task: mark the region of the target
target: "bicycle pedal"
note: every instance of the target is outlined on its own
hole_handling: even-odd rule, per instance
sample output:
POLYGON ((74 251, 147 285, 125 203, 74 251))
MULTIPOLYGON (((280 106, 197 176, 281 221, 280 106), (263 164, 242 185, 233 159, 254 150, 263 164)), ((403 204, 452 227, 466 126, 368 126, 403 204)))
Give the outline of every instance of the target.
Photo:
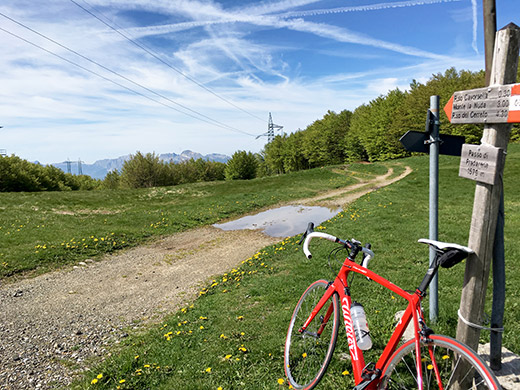
POLYGON ((381 374, 381 370, 371 370, 365 369, 362 374, 362 379, 363 377, 364 381, 360 383, 353 388, 353 390, 363 390, 367 387, 375 380, 379 378, 381 374))

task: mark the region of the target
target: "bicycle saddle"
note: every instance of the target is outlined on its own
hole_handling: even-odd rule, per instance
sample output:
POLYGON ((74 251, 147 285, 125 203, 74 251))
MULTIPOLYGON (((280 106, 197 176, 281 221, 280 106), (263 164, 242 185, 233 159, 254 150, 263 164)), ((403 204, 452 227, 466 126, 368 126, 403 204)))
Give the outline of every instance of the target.
POLYGON ((457 244, 438 241, 434 240, 426 239, 419 239, 418 242, 423 243, 434 246, 434 247, 443 252, 444 252, 451 249, 455 249, 460 250, 467 253, 468 254, 474 253, 474 252, 471 248, 457 244))

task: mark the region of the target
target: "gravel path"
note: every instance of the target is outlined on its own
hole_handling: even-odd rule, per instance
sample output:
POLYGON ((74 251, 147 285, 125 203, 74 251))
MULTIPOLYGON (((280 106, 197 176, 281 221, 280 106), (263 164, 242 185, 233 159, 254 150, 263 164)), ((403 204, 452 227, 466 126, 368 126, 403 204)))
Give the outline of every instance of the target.
POLYGON ((174 235, 149 245, 132 249, 96 262, 86 260, 70 269, 43 275, 0 288, 0 311, 2 318, 0 322, 0 389, 50 389, 64 387, 71 383, 73 374, 85 368, 85 360, 93 356, 107 356, 106 347, 127 336, 124 329, 129 326, 138 327, 149 321, 159 321, 163 314, 177 309, 196 298, 201 285, 212 277, 226 272, 262 248, 279 240, 254 231, 226 232, 209 227, 174 235))

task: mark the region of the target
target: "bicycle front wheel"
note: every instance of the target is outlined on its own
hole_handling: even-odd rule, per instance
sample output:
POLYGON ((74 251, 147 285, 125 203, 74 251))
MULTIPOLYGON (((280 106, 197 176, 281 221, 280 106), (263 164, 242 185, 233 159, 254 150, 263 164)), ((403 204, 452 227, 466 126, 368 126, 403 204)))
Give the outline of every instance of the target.
MULTIPOLYGON (((431 335, 428 342, 421 343, 421 359, 423 390, 435 389, 454 390, 497 390, 501 388, 495 376, 482 359, 473 351, 469 347, 450 337, 438 335, 431 335)), ((389 362, 383 370, 381 383, 379 387, 380 390, 409 389, 420 389, 416 366, 417 358, 415 340, 410 340, 398 349, 392 356, 389 362)))
POLYGON ((328 284, 326 280, 319 280, 310 285, 301 297, 293 313, 287 335, 284 357, 285 372, 290 383, 295 389, 313 389, 325 373, 334 351, 339 325, 339 302, 337 294, 333 294, 330 300, 326 303, 303 333, 301 328, 308 318, 326 291, 328 284))

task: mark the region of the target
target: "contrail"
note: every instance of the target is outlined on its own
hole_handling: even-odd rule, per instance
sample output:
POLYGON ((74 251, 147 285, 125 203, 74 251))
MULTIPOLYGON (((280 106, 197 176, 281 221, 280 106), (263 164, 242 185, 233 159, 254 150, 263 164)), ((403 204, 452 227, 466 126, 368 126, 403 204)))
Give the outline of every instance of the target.
POLYGON ((478 26, 477 17, 477 1, 475 0, 471 0, 472 6, 473 27, 473 35, 472 46, 474 50, 477 54, 479 54, 477 44, 477 24, 478 26))
POLYGON ((148 35, 163 34, 181 31, 195 27, 229 23, 250 23, 254 25, 288 29, 313 34, 345 43, 357 43, 385 49, 413 56, 445 60, 446 56, 439 55, 415 48, 375 39, 362 34, 358 34, 338 27, 305 21, 300 16, 320 15, 319 14, 377 10, 389 8, 408 7, 440 3, 456 2, 461 0, 411 0, 391 3, 380 3, 371 5, 355 7, 347 7, 276 14, 252 15, 253 14, 236 13, 221 15, 219 20, 203 20, 158 26, 130 29, 126 30, 140 37, 148 35))
MULTIPOLYGON (((289 12, 281 14, 275 15, 282 18, 313 16, 327 14, 354 12, 373 11, 394 8, 398 8, 409 7, 433 4, 454 2, 458 2, 463 0, 413 0, 409 1, 404 1, 388 3, 381 3, 369 5, 323 9, 289 12)), ((472 0, 472 2, 476 2, 476 0, 472 0)))

